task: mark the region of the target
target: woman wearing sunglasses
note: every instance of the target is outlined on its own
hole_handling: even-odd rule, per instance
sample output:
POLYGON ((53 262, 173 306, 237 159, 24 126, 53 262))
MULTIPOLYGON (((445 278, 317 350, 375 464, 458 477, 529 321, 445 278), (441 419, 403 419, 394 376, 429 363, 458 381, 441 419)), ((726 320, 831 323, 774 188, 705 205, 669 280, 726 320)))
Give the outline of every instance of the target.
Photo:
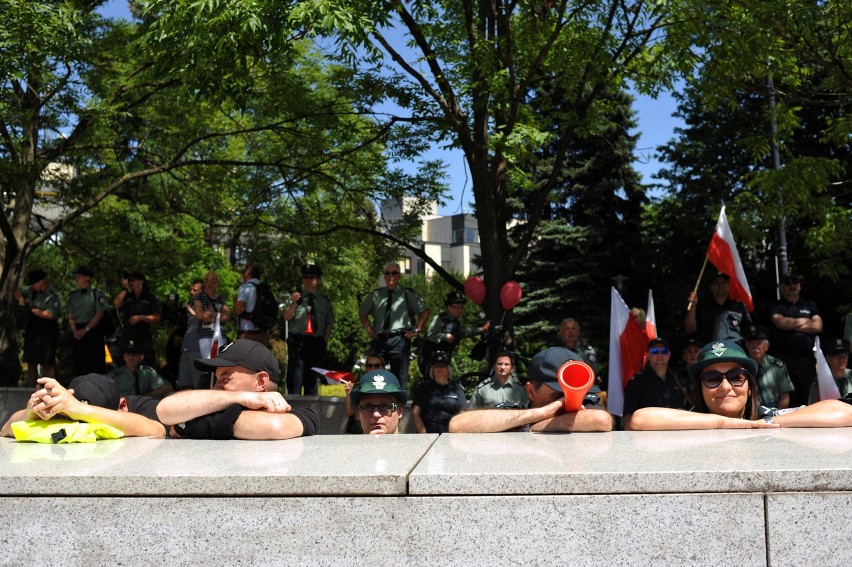
POLYGON ((756 379, 757 364, 733 341, 713 341, 702 348, 697 362, 689 367, 688 372, 695 385, 695 408, 693 412, 668 408, 650 407, 636 410, 629 424, 629 430, 683 430, 706 429, 798 427, 843 427, 852 426, 852 405, 838 400, 821 401, 810 406, 780 411, 765 417, 759 413, 756 379))

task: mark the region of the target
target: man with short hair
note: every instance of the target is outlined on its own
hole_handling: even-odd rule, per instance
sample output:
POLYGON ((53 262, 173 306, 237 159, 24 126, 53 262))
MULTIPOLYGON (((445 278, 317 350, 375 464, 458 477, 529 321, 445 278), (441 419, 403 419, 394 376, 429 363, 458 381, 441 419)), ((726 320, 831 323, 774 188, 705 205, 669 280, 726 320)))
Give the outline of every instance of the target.
POLYGON ((781 299, 774 301, 769 310, 772 324, 771 347, 772 354, 785 363, 795 389, 791 397, 791 407, 797 407, 807 403, 812 383, 816 377, 816 362, 814 354, 815 337, 823 331, 823 323, 817 306, 814 302, 801 298, 801 284, 798 276, 786 275, 781 278, 779 285, 781 299))
POLYGON ((493 408, 497 407, 526 408, 529 404, 529 398, 524 387, 514 373, 514 360, 512 354, 506 351, 497 352, 490 375, 475 387, 471 400, 471 408, 493 408))
POLYGON ((157 413, 162 423, 174 425, 177 436, 200 439, 285 439, 314 435, 318 427, 318 418, 312 410, 298 407, 292 408, 277 391, 280 375, 278 362, 268 348, 254 340, 240 339, 222 349, 216 359, 197 359, 194 364, 199 370, 215 372, 216 382, 211 390, 190 390, 179 392, 166 398, 158 405, 157 413))
POLYGON ((780 360, 766 353, 770 346, 768 331, 762 327, 755 327, 749 333, 746 340, 746 351, 749 357, 756 361, 758 366, 756 379, 758 385, 760 405, 770 408, 784 409, 790 407, 790 393, 795 390, 784 363, 780 360))
POLYGON ((579 411, 566 412, 564 408, 563 392, 559 384, 557 374, 561 366, 569 360, 580 360, 576 354, 562 347, 551 347, 534 355, 528 370, 528 382, 524 385, 531 406, 526 409, 477 409, 460 413, 452 418, 449 425, 450 433, 463 432, 477 433, 522 430, 538 432, 606 432, 612 430, 612 418, 600 405, 596 392, 600 391, 594 385, 587 394, 579 411))
POLYGON ((745 332, 751 327, 751 320, 746 307, 740 302, 729 298, 729 284, 730 276, 718 271, 711 281, 710 288, 712 298, 698 303, 697 293, 691 293, 689 297, 689 307, 684 319, 684 327, 687 334, 697 333, 698 340, 703 344, 712 341, 731 340, 742 344, 745 332))
POLYGON ((327 346, 335 320, 334 312, 328 298, 317 290, 322 281, 322 268, 316 264, 306 264, 301 267, 301 288, 290 295, 290 302, 283 312, 284 321, 288 321, 287 352, 287 372, 286 379, 287 393, 291 395, 317 395, 317 374, 311 368, 322 367, 326 356, 327 346))
MULTIPOLYGON (((49 283, 48 273, 37 268, 28 272, 26 280, 27 286, 22 290, 15 290, 15 296, 18 303, 17 318, 19 328, 25 332, 23 351, 23 361, 27 363, 26 386, 36 387, 40 365, 43 376, 55 377, 54 367, 59 331, 58 319, 61 312, 59 294, 49 283)), ((17 379, 15 383, 10 385, 17 386, 17 379)))
POLYGON ((387 262, 384 268, 385 286, 378 288, 368 295, 359 308, 359 319, 372 340, 370 349, 380 354, 390 364, 392 373, 397 376, 402 388, 406 390, 409 370, 411 345, 413 338, 421 333, 430 315, 430 311, 423 300, 414 290, 400 285, 400 266, 394 262, 387 262))
POLYGON ((665 407, 677 409, 689 409, 694 406, 691 392, 687 391, 686 387, 669 368, 669 363, 671 356, 671 351, 667 339, 656 337, 649 342, 647 348, 647 361, 642 371, 632 377, 628 382, 625 389, 623 410, 624 416, 624 429, 627 430, 633 413, 637 410, 646 407, 665 407))
MULTIPOLYGON (((846 395, 852 393, 852 371, 848 367, 848 363, 850 351, 850 342, 842 338, 837 338, 827 342, 823 349, 824 354, 830 370, 838 388, 841 397, 846 395)), ((808 404, 812 404, 820 400, 817 380, 814 381, 810 391, 808 404)))
POLYGON ((366 373, 352 389, 350 396, 363 432, 371 435, 384 434, 399 434, 399 421, 402 416, 408 394, 407 390, 403 389, 394 374, 385 370, 373 370, 366 373))
POLYGON ((120 430, 126 437, 141 436, 162 438, 166 436, 168 428, 156 420, 155 406, 157 400, 142 396, 121 397, 115 383, 107 376, 93 373, 76 377, 71 381, 67 390, 52 378, 39 378, 38 383, 43 387, 31 396, 26 408, 13 414, 0 431, 0 436, 13 437, 12 424, 19 421, 48 420, 59 417, 77 421, 104 424, 120 430))
POLYGON ((580 342, 580 327, 577 321, 572 318, 564 318, 560 324, 559 335, 566 348, 579 355, 585 363, 589 365, 594 370, 596 377, 599 369, 597 365, 598 361, 596 354, 595 349, 586 343, 580 342))
POLYGON ((72 343, 73 351, 75 375, 81 375, 91 373, 104 373, 106 368, 103 327, 100 323, 108 307, 104 294, 98 289, 91 286, 94 274, 91 268, 85 265, 79 265, 73 273, 75 283, 78 289, 69 294, 66 307, 66 316, 73 339, 72 343))
POLYGON ((682 363, 681 368, 675 373, 678 379, 688 393, 692 395, 694 386, 689 376, 688 367, 697 362, 699 354, 703 345, 695 338, 689 338, 683 346, 681 359, 682 363))
POLYGON ((258 294, 257 290, 262 272, 260 264, 252 262, 246 265, 243 271, 242 278, 244 283, 238 288, 238 292, 234 299, 234 311, 237 315, 238 339, 246 339, 258 342, 268 347, 269 343, 269 334, 264 330, 258 328, 250 318, 256 307, 258 294))
POLYGON ((124 364, 111 372, 110 376, 115 382, 121 396, 138 395, 145 395, 157 398, 161 398, 173 390, 171 384, 163 379, 155 369, 142 363, 144 359, 144 348, 134 339, 128 339, 122 346, 122 356, 124 364))

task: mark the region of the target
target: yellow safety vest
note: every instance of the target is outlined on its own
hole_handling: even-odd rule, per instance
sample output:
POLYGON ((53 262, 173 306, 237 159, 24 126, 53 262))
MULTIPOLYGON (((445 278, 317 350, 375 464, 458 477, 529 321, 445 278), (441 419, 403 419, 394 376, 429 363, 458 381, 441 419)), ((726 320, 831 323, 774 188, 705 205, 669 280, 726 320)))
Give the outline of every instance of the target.
POLYGON ((98 439, 118 439, 124 436, 122 431, 114 427, 105 424, 82 422, 64 419, 51 419, 49 420, 32 420, 13 422, 11 427, 17 441, 26 441, 51 444, 60 443, 93 443, 98 439))

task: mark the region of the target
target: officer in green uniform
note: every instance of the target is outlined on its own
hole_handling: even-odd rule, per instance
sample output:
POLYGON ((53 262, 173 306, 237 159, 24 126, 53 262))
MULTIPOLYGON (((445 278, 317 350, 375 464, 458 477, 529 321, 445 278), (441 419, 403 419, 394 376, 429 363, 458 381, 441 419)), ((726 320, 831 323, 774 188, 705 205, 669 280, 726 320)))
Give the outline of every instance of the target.
POLYGON ((103 374, 106 370, 103 327, 100 323, 108 307, 104 294, 98 289, 92 286, 92 281, 94 274, 90 267, 81 264, 74 272, 74 279, 78 289, 69 294, 66 307, 66 316, 73 338, 73 347, 75 374, 76 376, 92 373, 103 374))
POLYGON ((592 368, 597 377, 599 373, 598 360, 595 349, 588 344, 580 341, 580 327, 577 321, 572 318, 564 318, 560 324, 559 335, 563 342, 565 347, 581 357, 582 360, 592 368))
POLYGON ((142 364, 144 357, 144 346, 133 338, 125 341, 122 347, 122 353, 124 365, 113 371, 110 376, 115 382, 121 396, 142 395, 153 397, 162 397, 171 392, 172 386, 162 378, 154 368, 142 364))
POLYGON ((290 302, 284 311, 283 316, 288 323, 287 343, 288 351, 286 382, 288 395, 301 395, 304 387, 304 395, 316 395, 318 375, 310 368, 322 366, 326 357, 327 345, 335 320, 334 313, 329 299, 318 291, 322 276, 322 268, 316 264, 302 265, 301 288, 291 293, 290 302))
POLYGON ((751 328, 747 336, 746 347, 749 357, 756 361, 758 365, 757 379, 760 405, 770 408, 784 409, 790 406, 790 395, 795 389, 784 362, 766 353, 770 346, 768 330, 762 327, 751 328))
POLYGON ((39 367, 41 366, 42 374, 49 377, 55 377, 54 366, 58 340, 58 319, 61 312, 60 298, 57 290, 50 286, 48 275, 44 270, 34 269, 27 274, 27 287, 14 293, 18 303, 17 320, 19 328, 25 332, 23 359, 27 364, 27 387, 36 387, 39 367))
POLYGON ((397 377, 402 388, 406 389, 410 363, 411 341, 423 330, 430 315, 430 311, 423 300, 414 290, 400 285, 400 266, 395 262, 388 262, 384 268, 384 279, 386 285, 375 290, 369 294, 359 308, 359 319, 372 340, 370 350, 379 354, 390 364, 392 373, 397 377))
POLYGON ((476 328, 463 325, 460 320, 466 301, 465 296, 455 290, 447 294, 445 302, 446 310, 432 318, 426 334, 426 338, 421 347, 418 362, 422 377, 428 376, 428 366, 434 352, 444 352, 451 356, 454 350, 462 339, 469 338, 486 331, 490 326, 490 322, 486 322, 483 326, 476 328))

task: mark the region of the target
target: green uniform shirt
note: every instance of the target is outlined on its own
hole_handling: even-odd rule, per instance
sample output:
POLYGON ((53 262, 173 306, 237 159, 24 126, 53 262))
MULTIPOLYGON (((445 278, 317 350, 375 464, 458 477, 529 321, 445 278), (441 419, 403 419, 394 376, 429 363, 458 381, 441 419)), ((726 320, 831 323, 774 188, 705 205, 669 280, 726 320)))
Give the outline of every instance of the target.
POLYGON ((97 312, 107 311, 107 305, 106 300, 101 290, 91 287, 76 290, 69 294, 66 309, 66 315, 73 318, 76 324, 83 325, 89 322, 97 312))
POLYGON ((56 289, 50 286, 46 292, 42 293, 35 293, 32 288, 28 286, 22 292, 26 302, 30 307, 49 311, 53 315, 54 320, 58 320, 61 310, 61 304, 59 295, 56 289))
POLYGON ((125 366, 120 367, 110 373, 110 377, 115 381, 121 396, 140 395, 145 395, 163 386, 165 382, 155 369, 141 364, 137 370, 139 386, 139 392, 136 391, 136 379, 131 371, 125 366))
POLYGON ((335 320, 333 309, 329 300, 326 296, 320 293, 311 294, 308 292, 301 293, 301 302, 296 306, 293 318, 289 322, 289 334, 305 335, 306 331, 308 312, 308 306, 311 305, 311 296, 313 296, 312 319, 312 326, 313 334, 321 337, 324 336, 326 327, 334 324, 335 320))
POLYGON ((372 325, 377 334, 414 329, 417 325, 419 315, 427 309, 424 300, 409 288, 398 286, 394 289, 390 309, 391 315, 388 329, 383 328, 388 306, 388 287, 382 287, 373 291, 360 306, 358 315, 365 316, 373 315, 372 325))
POLYGON ((454 338, 453 346, 457 346, 461 339, 472 337, 479 333, 479 329, 474 327, 468 327, 462 324, 460 320, 453 317, 446 312, 434 316, 428 328, 426 337, 428 341, 438 344, 447 341, 447 335, 452 334, 454 338))
POLYGON ((770 355, 766 355, 762 364, 758 364, 758 370, 757 379, 760 396, 759 397, 759 403, 764 406, 772 408, 777 408, 782 394, 786 392, 793 392, 795 388, 790 378, 785 364, 780 360, 770 355))
POLYGON ((502 403, 513 403, 524 408, 528 407, 529 403, 529 398, 525 389, 514 374, 511 375, 506 383, 501 385, 494 377, 488 377, 476 386, 471 401, 471 407, 476 408, 493 408, 502 403))

